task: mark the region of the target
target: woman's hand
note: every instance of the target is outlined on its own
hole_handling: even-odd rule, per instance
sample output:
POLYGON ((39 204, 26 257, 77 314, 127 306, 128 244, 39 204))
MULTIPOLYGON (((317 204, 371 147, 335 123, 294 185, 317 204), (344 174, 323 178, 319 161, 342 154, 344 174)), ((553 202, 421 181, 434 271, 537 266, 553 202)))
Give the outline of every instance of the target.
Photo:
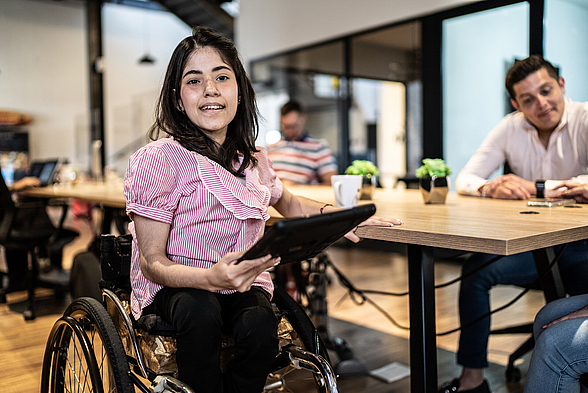
POLYGON ((207 269, 208 277, 208 281, 211 286, 210 291, 225 290, 236 290, 240 292, 245 292, 249 290, 257 276, 280 262, 280 257, 272 258, 269 254, 263 257, 250 260, 244 260, 239 263, 236 262, 246 251, 241 252, 229 253, 222 258, 211 268, 207 269))
POLYGON ((579 203, 588 203, 588 184, 573 183, 569 182, 565 182, 555 187, 556 191, 549 194, 549 198, 571 198, 575 199, 579 203), (566 188, 563 190, 558 190, 562 188, 566 188))
MULTIPOLYGON (((367 220, 359 224, 358 227, 363 226, 378 226, 391 227, 395 225, 401 225, 403 222, 399 219, 389 219, 376 216, 372 216, 367 220)), ((354 233, 357 227, 351 231, 347 233, 344 237, 350 240, 355 243, 359 242, 361 239, 354 233)))
POLYGON ((554 320, 543 327, 545 329, 557 323, 567 320, 579 318, 587 318, 588 316, 588 305, 580 309, 554 320))

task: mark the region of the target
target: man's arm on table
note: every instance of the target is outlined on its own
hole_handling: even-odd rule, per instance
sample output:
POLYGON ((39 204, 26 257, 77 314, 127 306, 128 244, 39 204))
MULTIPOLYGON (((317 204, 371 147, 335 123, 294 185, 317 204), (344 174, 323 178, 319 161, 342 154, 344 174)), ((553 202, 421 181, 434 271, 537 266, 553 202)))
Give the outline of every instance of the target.
MULTIPOLYGON (((503 199, 526 199, 536 194, 536 187, 534 181, 526 180, 513 174, 502 175, 488 181, 487 177, 502 165, 506 159, 500 146, 500 139, 490 134, 459 174, 456 180, 456 189, 459 194, 465 195, 489 197, 503 199)), ((584 184, 588 184, 588 174, 584 174, 570 179, 549 179, 545 180, 545 195, 559 187, 564 181, 584 184)))
POLYGON ((506 143, 507 135, 505 127, 506 126, 504 118, 490 133, 482 143, 476 152, 467 163, 457 176, 455 185, 457 193, 462 195, 479 196, 487 196, 482 193, 484 185, 489 184, 488 177, 506 161, 505 149, 506 143))

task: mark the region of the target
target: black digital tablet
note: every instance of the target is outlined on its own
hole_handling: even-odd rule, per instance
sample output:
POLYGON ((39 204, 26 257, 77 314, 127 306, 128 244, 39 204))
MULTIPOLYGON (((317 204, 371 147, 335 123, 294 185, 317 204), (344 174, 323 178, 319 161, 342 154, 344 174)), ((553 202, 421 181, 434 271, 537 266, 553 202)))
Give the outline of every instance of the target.
POLYGON ((306 217, 286 219, 281 220, 266 228, 263 237, 238 260, 240 261, 258 258, 270 254, 274 257, 281 256, 281 264, 296 261, 301 261, 312 258, 339 239, 359 224, 373 215, 376 210, 375 204, 367 204, 348 209, 306 217))

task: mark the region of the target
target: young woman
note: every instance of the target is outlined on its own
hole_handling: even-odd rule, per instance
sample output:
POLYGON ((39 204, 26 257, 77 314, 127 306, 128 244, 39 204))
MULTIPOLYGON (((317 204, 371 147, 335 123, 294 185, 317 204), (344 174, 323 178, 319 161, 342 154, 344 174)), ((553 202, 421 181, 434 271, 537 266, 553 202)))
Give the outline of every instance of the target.
MULTIPOLYGON (((133 314, 137 319, 143 312, 157 313, 177 330, 179 379, 201 392, 261 392, 278 348, 275 318, 270 305, 273 285, 267 270, 279 262, 279 258, 264 257, 235 264, 238 258, 262 236, 268 215, 267 208, 273 206, 286 217, 330 211, 333 207, 291 194, 276 176, 265 150, 254 146, 257 130, 257 110, 254 92, 233 43, 212 30, 200 26, 177 46, 170 60, 156 110, 156 120, 150 131, 153 142, 137 151, 130 159, 125 178, 125 194, 134 242, 131 272, 132 292, 131 303, 133 314), (235 356, 224 375, 219 371, 222 332, 230 332, 235 340, 235 356), (156 140, 162 133, 169 137, 156 140)), ((362 224, 392 226, 402 222, 374 217, 362 224)), ((357 236, 350 232, 348 238, 357 242, 357 236)))

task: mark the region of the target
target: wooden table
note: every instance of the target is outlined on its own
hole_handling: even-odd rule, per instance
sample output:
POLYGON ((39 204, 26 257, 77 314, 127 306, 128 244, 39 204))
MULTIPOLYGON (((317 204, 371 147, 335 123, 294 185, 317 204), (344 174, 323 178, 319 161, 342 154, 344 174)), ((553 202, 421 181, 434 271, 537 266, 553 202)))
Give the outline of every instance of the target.
POLYGON ((76 182, 66 185, 55 185, 44 187, 31 188, 24 191, 23 193, 28 196, 42 198, 53 198, 66 199, 70 198, 77 199, 114 208, 125 208, 126 205, 123 193, 123 186, 122 182, 111 183, 95 182, 76 182))
MULTIPOLYGON (((532 250, 540 275, 554 255, 549 247, 588 238, 588 204, 582 208, 528 208, 525 201, 510 201, 465 197, 450 194, 444 205, 425 205, 418 190, 393 191, 377 189, 372 202, 377 206, 377 215, 390 218, 401 218, 405 224, 392 227, 361 227, 356 232, 360 237, 407 244, 409 268, 410 348, 411 392, 437 392, 436 330, 435 319, 434 265, 433 252, 434 247, 504 255, 510 255, 532 250), (520 214, 529 211, 534 211, 540 214, 520 214)), ((27 190, 26 195, 49 198, 77 198, 115 208, 125 208, 121 185, 84 183, 68 187, 56 186, 27 190)), ((332 188, 325 186, 288 186, 290 192, 321 201, 335 203, 332 188)), ((558 270, 551 274, 547 275, 543 281, 544 288, 552 288, 545 294, 549 300, 563 296, 562 288, 555 284, 559 281, 558 270)))
MULTIPOLYGON (((391 227, 362 227, 355 232, 359 237, 408 244, 409 282, 411 392, 437 392, 437 382, 434 271, 433 251, 435 247, 474 252, 508 255, 532 251, 540 274, 544 273, 553 257, 553 250, 549 247, 588 238, 588 205, 581 208, 528 208, 525 201, 510 201, 458 196, 450 193, 445 204, 437 205, 425 205, 418 190, 393 191, 389 190, 376 190, 373 202, 377 208, 376 214, 383 217, 403 219, 404 225, 391 227), (520 214, 532 210, 540 214, 520 214)), ((548 301, 564 296, 559 271, 555 269, 547 274, 542 281, 548 301)), ((289 187, 290 191, 321 201, 331 202, 335 199, 330 187, 298 187, 289 187)))
POLYGON ((111 233, 111 227, 115 213, 119 210, 125 208, 126 202, 123 193, 123 183, 121 181, 112 183, 96 182, 76 182, 66 185, 57 184, 52 186, 32 188, 23 191, 24 194, 31 197, 55 199, 77 199, 96 204, 101 206, 103 210, 103 214, 101 228, 101 233, 111 233))

